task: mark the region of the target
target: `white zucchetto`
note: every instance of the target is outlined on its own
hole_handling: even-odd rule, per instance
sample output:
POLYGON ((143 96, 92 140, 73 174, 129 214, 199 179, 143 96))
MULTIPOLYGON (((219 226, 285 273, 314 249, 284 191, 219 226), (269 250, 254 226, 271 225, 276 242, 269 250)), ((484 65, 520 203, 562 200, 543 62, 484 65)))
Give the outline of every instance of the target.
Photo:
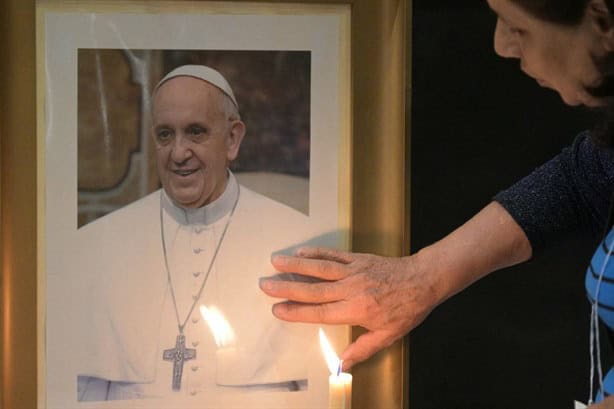
POLYGON ((239 107, 233 92, 227 80, 217 71, 209 67, 202 65, 184 65, 176 68, 171 71, 162 78, 154 88, 154 94, 160 86, 167 81, 173 78, 181 76, 188 76, 200 79, 209 83, 217 87, 229 97, 237 109, 238 111, 239 107))

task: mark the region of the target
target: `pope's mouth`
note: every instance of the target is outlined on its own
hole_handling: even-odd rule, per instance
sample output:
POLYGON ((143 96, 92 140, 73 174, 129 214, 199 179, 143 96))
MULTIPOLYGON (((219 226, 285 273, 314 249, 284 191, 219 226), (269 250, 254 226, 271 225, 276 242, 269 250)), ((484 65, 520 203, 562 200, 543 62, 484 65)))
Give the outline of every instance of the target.
POLYGON ((188 176, 198 171, 196 170, 198 169, 179 169, 177 170, 172 170, 172 173, 177 174, 175 175, 181 176, 183 177, 188 176))

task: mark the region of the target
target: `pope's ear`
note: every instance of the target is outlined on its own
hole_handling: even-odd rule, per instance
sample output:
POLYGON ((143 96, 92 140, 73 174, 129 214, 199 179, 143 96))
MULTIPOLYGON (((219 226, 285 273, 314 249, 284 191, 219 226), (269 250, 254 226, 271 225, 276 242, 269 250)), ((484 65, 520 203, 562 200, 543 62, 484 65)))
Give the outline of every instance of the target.
POLYGON ((226 142, 227 146, 227 160, 232 161, 237 157, 239 150, 241 144, 246 131, 246 127, 244 123, 240 120, 234 120, 231 125, 226 142))
POLYGON ((587 15, 591 22, 592 26, 596 29, 597 33, 601 39, 606 51, 614 51, 614 9, 610 9, 608 5, 609 1, 603 0, 590 0, 587 10, 587 15))

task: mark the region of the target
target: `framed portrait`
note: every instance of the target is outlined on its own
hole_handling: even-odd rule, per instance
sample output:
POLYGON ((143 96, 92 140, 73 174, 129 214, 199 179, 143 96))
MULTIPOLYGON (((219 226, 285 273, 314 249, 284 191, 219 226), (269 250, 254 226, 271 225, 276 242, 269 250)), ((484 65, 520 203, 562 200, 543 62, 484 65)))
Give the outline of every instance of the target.
MULTIPOLYGON (((36 405, 41 408, 92 407, 144 407, 326 407, 328 396, 328 374, 313 325, 277 323, 270 315, 271 302, 257 288, 258 277, 275 274, 269 261, 273 254, 288 254, 304 243, 396 255, 406 249, 405 188, 405 2, 383 2, 375 6, 360 1, 323 4, 270 2, 89 2, 41 1, 27 4, 7 3, 7 13, 23 24, 6 26, 1 33, 9 66, 3 68, 2 184, 2 381, 6 408, 36 405), (161 141, 167 134, 169 121, 156 97, 173 94, 173 107, 185 105, 187 91, 177 92, 180 77, 195 81, 191 87, 209 86, 220 101, 230 100, 237 117, 216 105, 215 112, 245 127, 236 151, 228 171, 223 173, 225 186, 210 204, 227 203, 227 209, 212 221, 172 207, 182 201, 179 187, 196 172, 193 168, 180 169, 175 147, 166 159, 161 141), (165 74, 184 67, 206 67, 222 77, 230 91, 216 81, 183 72, 169 79, 165 74), (198 268, 188 267, 173 245, 185 242, 191 257, 201 257, 198 268), (375 13, 384 19, 363 32, 355 27, 375 13), (21 60, 20 47, 28 38, 37 58, 21 60), (165 160, 175 166, 170 172, 183 178, 177 186, 165 174, 165 160), (15 153, 32 159, 28 167, 16 161, 15 153), (37 33, 17 34, 28 21, 37 33), (24 113, 31 119, 32 134, 23 129, 24 113), (218 333, 220 320, 235 338, 218 333), (379 59, 367 69, 361 64, 377 54, 379 59)), ((354 369, 353 407, 406 406, 407 348, 398 343, 354 369)), ((338 352, 362 330, 336 326, 322 327, 338 352)), ((177 127, 176 146, 192 141, 195 123, 177 127)), ((208 152, 188 163, 213 163, 208 152)))

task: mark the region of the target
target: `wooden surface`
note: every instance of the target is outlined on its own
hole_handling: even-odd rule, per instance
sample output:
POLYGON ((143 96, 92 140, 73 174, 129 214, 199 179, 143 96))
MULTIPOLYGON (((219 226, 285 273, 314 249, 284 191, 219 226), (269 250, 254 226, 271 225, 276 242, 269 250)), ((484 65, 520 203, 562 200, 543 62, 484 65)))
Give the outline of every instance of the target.
POLYGON ((1 179, 2 261, 2 323, 2 375, 3 407, 7 409, 33 408, 36 404, 37 392, 36 384, 37 374, 37 283, 36 268, 37 198, 36 175, 37 170, 35 96, 35 64, 34 1, 4 1, 1 14, 3 19, 0 51, 5 62, 0 80, 1 106, 0 132, 2 136, 1 179))
MULTIPOLYGON (((37 224, 41 187, 37 187, 37 150, 36 115, 35 0, 4 0, 1 4, 0 52, 4 62, 0 72, 1 204, 2 273, 0 282, 1 338, 0 358, 1 408, 18 409, 43 407, 36 380, 43 381, 42 363, 38 363, 39 355, 37 339, 43 340, 44 312, 40 305, 44 295, 36 292, 41 280, 37 280, 37 224)), ((410 5, 409 0, 357 0, 333 2, 352 6, 353 174, 352 213, 353 250, 399 256, 407 246, 406 193, 405 162, 406 76, 406 18, 410 5)), ((354 369, 353 408, 407 408, 406 389, 406 351, 400 342, 354 369)), ((323 3, 309 0, 303 3, 323 3)))

